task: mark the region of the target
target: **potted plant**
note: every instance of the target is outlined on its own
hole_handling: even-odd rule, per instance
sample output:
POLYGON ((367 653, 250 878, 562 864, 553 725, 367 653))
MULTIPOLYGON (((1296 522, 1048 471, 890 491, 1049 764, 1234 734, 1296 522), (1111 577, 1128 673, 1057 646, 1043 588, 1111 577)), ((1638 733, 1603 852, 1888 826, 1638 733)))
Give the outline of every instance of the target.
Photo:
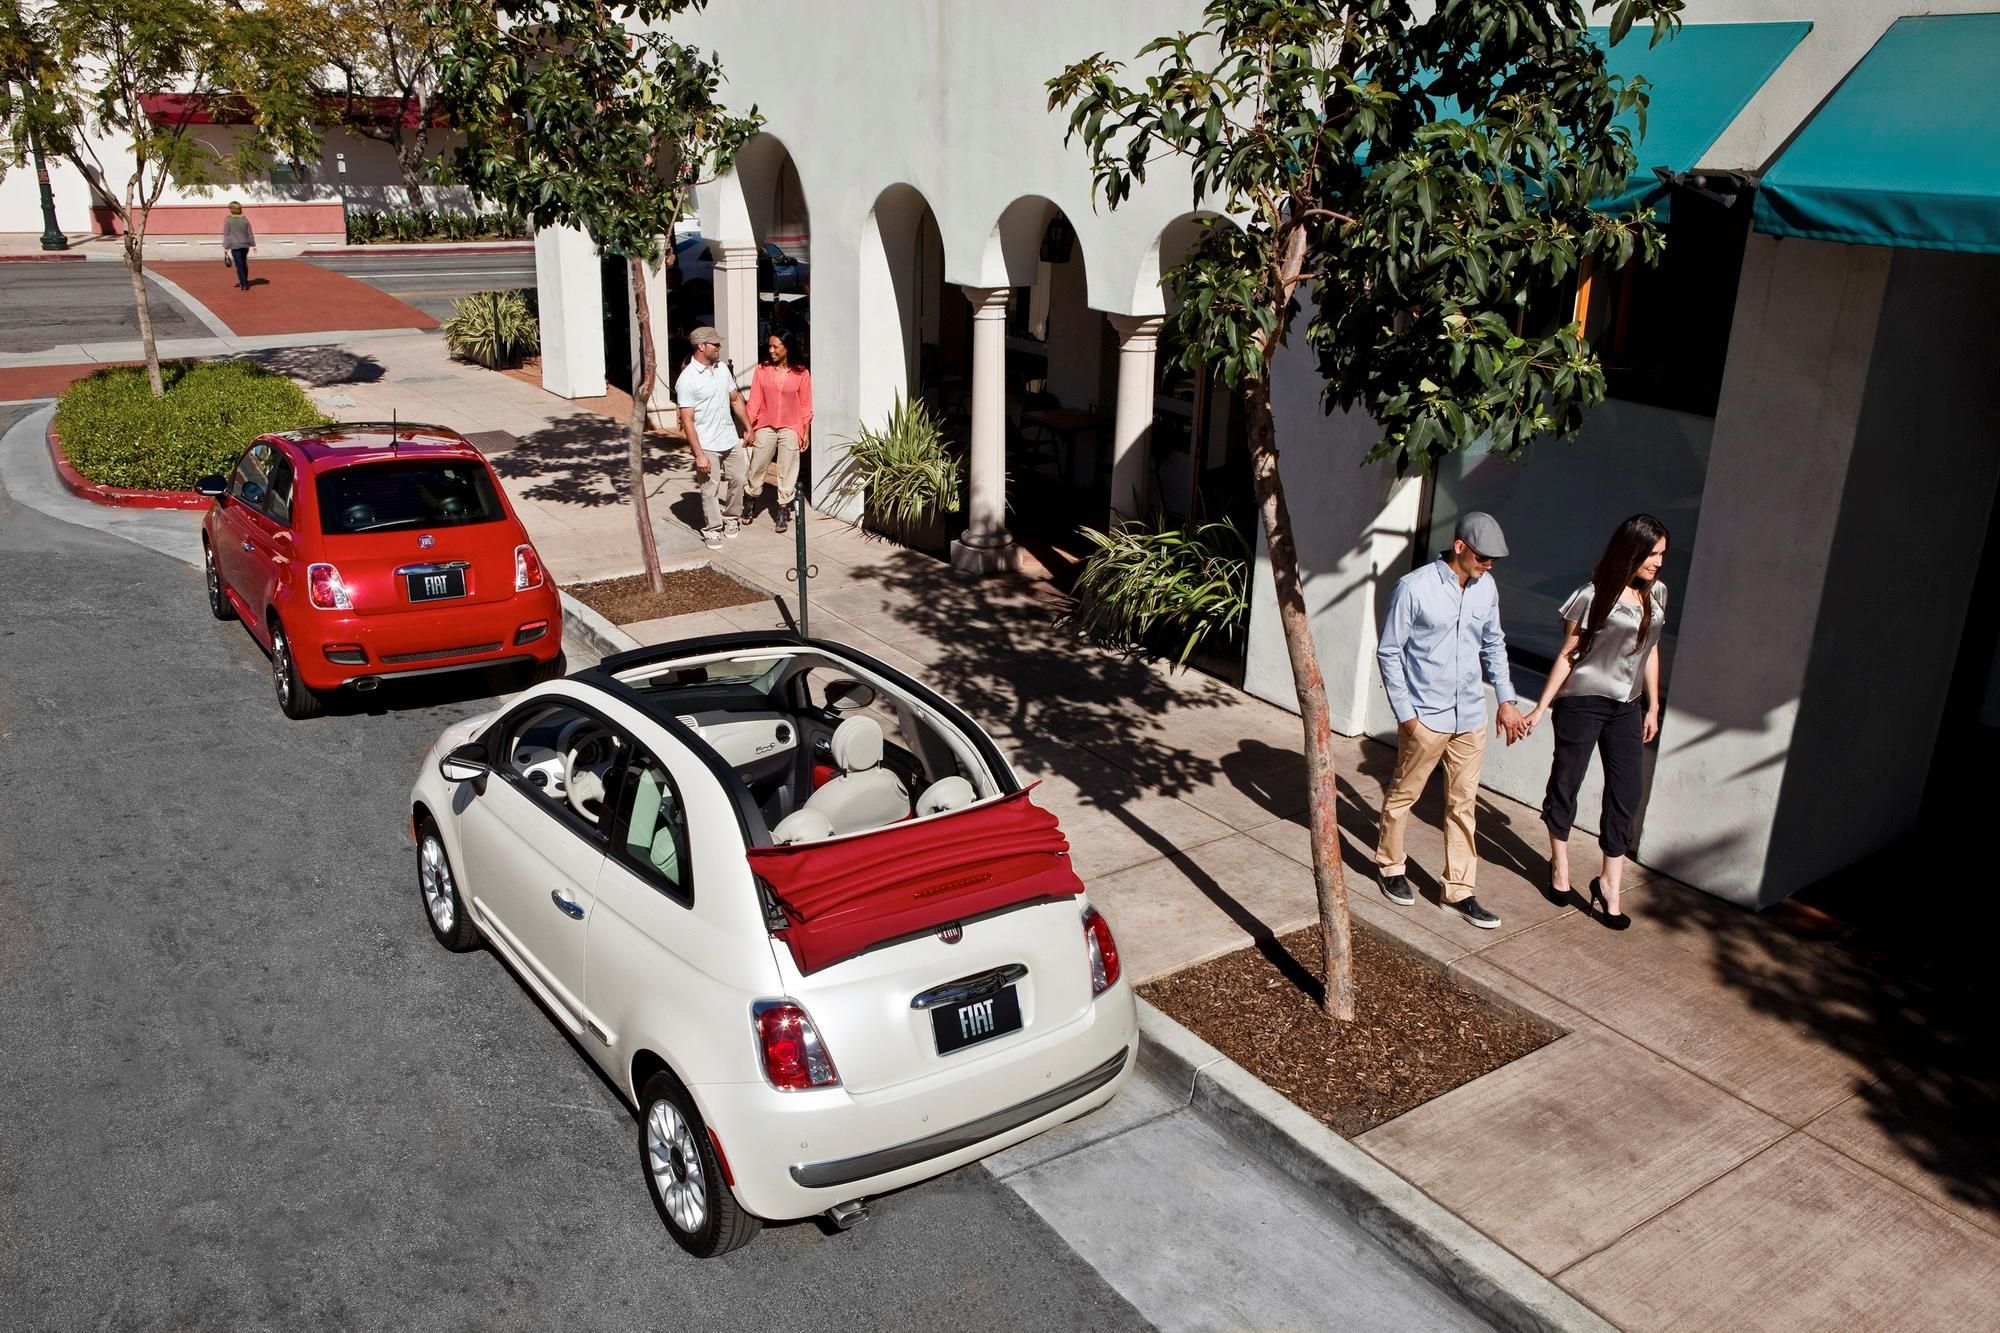
POLYGON ((963 465, 944 440, 937 422, 922 402, 906 402, 899 395, 882 429, 865 428, 848 443, 847 461, 835 495, 845 500, 859 493, 863 498, 864 528, 908 546, 940 555, 948 549, 948 517, 962 510, 963 465))
POLYGON ((1063 623, 1088 639, 1138 654, 1162 657, 1184 667, 1192 658, 1226 675, 1248 621, 1250 551, 1241 529, 1226 521, 1201 522, 1187 529, 1165 529, 1156 515, 1153 525, 1124 520, 1107 532, 1085 528, 1083 534, 1094 547, 1072 589, 1073 604, 1063 623))

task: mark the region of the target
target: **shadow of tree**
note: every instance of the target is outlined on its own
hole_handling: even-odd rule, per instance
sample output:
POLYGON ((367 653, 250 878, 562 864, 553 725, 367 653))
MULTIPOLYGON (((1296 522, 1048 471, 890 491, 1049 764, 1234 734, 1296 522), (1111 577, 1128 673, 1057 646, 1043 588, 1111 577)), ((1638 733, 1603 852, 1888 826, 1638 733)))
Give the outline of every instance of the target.
POLYGON ((324 388, 347 384, 372 384, 384 378, 385 369, 374 357, 355 354, 336 345, 264 349, 250 354, 248 358, 274 372, 282 374, 316 388, 324 388))
MULTIPOLYGON (((513 448, 488 460, 502 480, 528 482, 519 493, 526 499, 596 508, 624 503, 628 461, 628 435, 624 424, 594 413, 577 412, 520 437, 513 448)), ((648 497, 671 492, 677 475, 693 476, 682 448, 658 433, 648 435, 648 497)))

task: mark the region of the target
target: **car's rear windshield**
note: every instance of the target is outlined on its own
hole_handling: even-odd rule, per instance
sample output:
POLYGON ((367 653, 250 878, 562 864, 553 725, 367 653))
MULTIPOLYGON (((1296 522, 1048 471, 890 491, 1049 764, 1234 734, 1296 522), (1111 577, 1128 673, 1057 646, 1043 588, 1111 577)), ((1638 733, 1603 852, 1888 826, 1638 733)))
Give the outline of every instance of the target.
POLYGON ((483 460, 461 459, 372 463, 333 469, 317 477, 317 493, 322 531, 330 535, 349 535, 377 531, 466 525, 500 520, 505 515, 490 473, 483 460))

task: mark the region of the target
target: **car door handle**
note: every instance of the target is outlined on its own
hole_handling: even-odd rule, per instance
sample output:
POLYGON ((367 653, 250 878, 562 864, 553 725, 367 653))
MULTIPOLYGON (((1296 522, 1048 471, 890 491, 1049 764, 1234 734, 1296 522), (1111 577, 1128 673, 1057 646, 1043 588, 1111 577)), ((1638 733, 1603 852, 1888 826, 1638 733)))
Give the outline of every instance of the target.
POLYGON ((251 552, 254 548, 252 542, 245 540, 241 542, 241 549, 246 552, 251 552))
POLYGON ((559 910, 573 919, 581 920, 585 915, 585 909, 561 889, 551 890, 551 899, 559 910))

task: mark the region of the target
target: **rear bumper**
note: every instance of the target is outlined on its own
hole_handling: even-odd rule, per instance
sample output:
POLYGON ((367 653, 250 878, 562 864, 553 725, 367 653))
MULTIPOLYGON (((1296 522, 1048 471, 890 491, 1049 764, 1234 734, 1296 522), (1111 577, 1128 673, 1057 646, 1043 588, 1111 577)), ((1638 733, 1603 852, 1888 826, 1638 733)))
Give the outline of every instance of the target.
POLYGON ((551 586, 498 602, 370 615, 308 609, 285 616, 299 675, 308 687, 327 692, 359 680, 435 674, 521 662, 553 660, 563 647, 560 600, 551 586), (530 628, 539 622, 546 627, 537 632, 530 628))

